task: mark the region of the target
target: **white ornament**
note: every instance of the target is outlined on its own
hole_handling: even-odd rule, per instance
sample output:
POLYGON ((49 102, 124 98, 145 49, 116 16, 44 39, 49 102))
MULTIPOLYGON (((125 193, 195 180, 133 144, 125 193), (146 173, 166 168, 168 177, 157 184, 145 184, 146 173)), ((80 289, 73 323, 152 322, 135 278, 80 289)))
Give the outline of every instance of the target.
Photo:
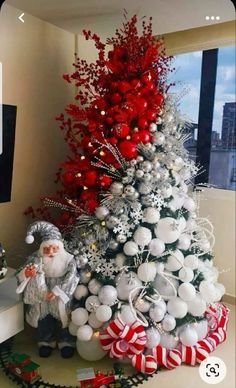
POLYGON ((156 266, 154 262, 145 262, 147 263, 143 263, 139 266, 137 274, 138 274, 138 278, 144 282, 147 282, 154 281, 156 274, 156 266))
POLYGON ((87 271, 81 271, 80 274, 80 282, 83 283, 88 284, 91 279, 91 272, 87 271))
POLYGON ((88 294, 88 288, 85 286, 81 284, 76 287, 78 288, 76 288, 73 296, 78 300, 80 300, 82 298, 87 296, 88 294))
POLYGON ((188 267, 184 267, 179 271, 178 275, 181 281, 184 282, 190 282, 192 281, 194 277, 194 273, 192 269, 188 267))
POLYGON ((164 263, 158 262, 156 262, 156 268, 157 274, 159 274, 163 273, 164 269, 165 265, 164 267, 164 263))
POLYGON ((77 335, 78 325, 76 325, 71 321, 69 324, 68 329, 69 333, 73 336, 76 336, 77 335))
POLYGON ((198 293, 195 298, 189 302, 187 302, 188 306, 188 312, 194 316, 199 316, 203 315, 206 310, 207 305, 206 304, 206 303, 198 293))
POLYGON ((167 307, 168 313, 176 318, 184 318, 186 315, 188 311, 188 306, 183 300, 178 297, 177 297, 168 301, 167 307))
POLYGON ((123 249, 124 253, 128 256, 135 256, 139 251, 138 245, 133 241, 129 241, 124 244, 123 249))
POLYGON ((170 331, 174 330, 174 329, 176 326, 176 321, 174 317, 172 315, 166 314, 164 317, 163 321, 162 319, 162 324, 163 330, 168 331, 166 332, 170 331))
MULTIPOLYGON (((128 300, 130 292, 136 288, 142 286, 142 281, 139 280, 136 273, 134 272, 130 272, 126 273, 123 273, 119 278, 118 276, 117 287, 118 298, 122 300, 128 300)), ((139 293, 140 289, 138 289, 138 291, 133 293, 133 297, 139 293)))
POLYGON ((187 198, 184 202, 183 207, 189 211, 191 212, 195 211, 196 207, 196 204, 192 198, 187 198))
POLYGON ((149 125, 149 129, 151 133, 153 133, 157 131, 157 124, 153 122, 149 125))
POLYGON ((120 317, 123 323, 128 325, 132 325, 136 320, 136 318, 133 313, 129 305, 122 305, 121 310, 120 317))
POLYGON ((183 283, 179 286, 178 290, 178 294, 182 300, 186 301, 186 302, 190 301, 194 299, 196 295, 196 290, 194 286, 190 283, 183 283))
POLYGON ((140 226, 142 227, 138 227, 133 236, 134 241, 135 239, 136 244, 142 247, 148 245, 152 238, 152 234, 150 230, 150 229, 140 226))
POLYGON ((165 265, 165 268, 169 271, 176 271, 180 269, 183 265, 184 261, 184 257, 181 251, 180 250, 176 250, 172 252, 171 253, 169 257, 168 255, 167 261, 165 265))
POLYGON ((82 325, 84 326, 80 326, 77 331, 77 336, 78 340, 84 341, 88 341, 91 340, 93 333, 93 329, 88 325, 82 325))
POLYGON ((166 333, 164 334, 162 334, 161 337, 160 345, 163 347, 168 349, 177 348, 177 346, 179 342, 177 338, 170 334, 166 333))
POLYGON ((175 194, 174 196, 173 194, 173 199, 168 203, 168 207, 173 211, 175 211, 181 208, 182 207, 185 200, 185 198, 184 197, 177 194, 175 194))
POLYGON ((174 171, 178 171, 181 170, 182 166, 183 168, 184 163, 183 159, 181 157, 177 157, 174 161, 173 169, 174 171))
POLYGON ((117 293, 117 289, 114 287, 110 285, 106 285, 101 288, 98 295, 100 302, 103 304, 110 306, 114 305, 117 299, 118 294, 117 293))
POLYGON ((187 234, 184 234, 180 235, 177 246, 180 249, 185 250, 189 249, 189 248, 191 244, 191 239, 187 234))
POLYGON ((180 179, 181 179, 179 174, 175 171, 173 169, 172 173, 173 177, 175 180, 175 186, 179 185, 180 181, 180 179))
POLYGON ((160 218, 160 214, 158 210, 152 207, 149 207, 145 209, 143 213, 143 221, 152 224, 154 224, 158 222, 160 218))
POLYGON ((88 322, 90 326, 94 329, 97 329, 101 327, 103 323, 97 319, 96 314, 95 312, 92 312, 89 316, 88 322))
POLYGON ((100 220, 104 220, 109 214, 109 209, 104 206, 99 206, 101 207, 97 207, 95 211, 95 216, 100 220))
POLYGON ((112 316, 112 310, 109 306, 105 305, 100 305, 96 311, 96 317, 99 321, 104 322, 105 322, 109 321, 112 316))
POLYGON ((154 231, 156 236, 160 239, 165 243, 170 243, 168 244, 175 242, 179 237, 181 233, 180 223, 179 220, 170 217, 166 217, 159 220, 159 221, 155 227, 154 231))
POLYGON ((164 187, 164 188, 161 189, 161 192, 164 198, 169 198, 172 194, 172 186, 170 184, 166 184, 164 187))
POLYGON ((77 339, 76 345, 78 353, 84 360, 91 361, 97 361, 103 358, 107 353, 107 351, 103 350, 102 346, 101 345, 99 336, 99 332, 95 332, 90 340, 85 342, 86 341, 81 341, 77 339))
POLYGON ((199 288, 199 290, 202 297, 207 303, 211 303, 215 302, 216 298, 216 289, 214 285, 210 282, 206 280, 204 280, 200 283, 199 288))
POLYGON ((198 335, 198 341, 202 340, 207 336, 208 332, 208 324, 207 320, 203 320, 199 322, 197 322, 191 325, 195 328, 195 329, 198 335))
POLYGON ((192 346, 196 345, 196 344, 198 340, 198 335, 195 329, 192 327, 188 325, 188 326, 180 331, 180 335, 179 336, 181 341, 183 345, 188 346, 192 346))
POLYGON ((96 279, 95 278, 91 280, 88 285, 88 288, 91 294, 98 295, 98 293, 102 286, 100 282, 96 279))
POLYGON ((113 182, 110 186, 110 190, 112 194, 119 195, 123 193, 123 189, 124 187, 122 183, 118 182, 113 182))
POLYGON ((86 299, 85 306, 86 307, 87 311, 92 312, 96 311, 96 310, 99 306, 101 304, 97 296, 93 295, 91 296, 90 296, 86 299))
POLYGON ((151 240, 148 246, 149 251, 151 255, 156 257, 160 257, 165 250, 165 245, 163 241, 158 238, 155 238, 151 240))
POLYGON ((86 309, 82 308, 78 308, 74 310, 71 315, 72 321, 75 325, 80 326, 84 325, 88 320, 88 311, 86 309))
POLYGON ((125 263, 126 257, 124 254, 120 253, 116 255, 115 260, 116 264, 118 268, 122 268, 123 267, 125 263))
POLYGON ((151 349, 155 348, 160 342, 161 337, 159 331, 153 327, 150 328, 146 330, 147 341, 145 346, 147 347, 145 348, 151 349))
POLYGON ((179 284, 178 280, 170 278, 169 279, 167 275, 168 281, 162 276, 159 274, 157 274, 153 284, 156 290, 162 295, 163 299, 167 300, 175 296, 175 291, 177 288, 179 284))
POLYGON ((165 314, 165 310, 160 306, 154 304, 150 307, 149 314, 150 318, 155 322, 159 322, 163 319, 165 314))
POLYGON ((153 143, 157 145, 163 145, 165 141, 165 135, 161 132, 156 132, 153 136, 153 143))
POLYGON ((197 256, 193 255, 189 255, 185 257, 184 262, 184 266, 188 267, 192 269, 197 269, 199 265, 199 260, 197 256))
POLYGON ((151 191, 151 186, 145 183, 140 183, 138 187, 138 192, 141 194, 146 195, 150 193, 151 191))
POLYGON ((139 298, 135 303, 135 308, 139 311, 143 313, 145 313, 149 311, 150 309, 150 304, 147 300, 139 298))

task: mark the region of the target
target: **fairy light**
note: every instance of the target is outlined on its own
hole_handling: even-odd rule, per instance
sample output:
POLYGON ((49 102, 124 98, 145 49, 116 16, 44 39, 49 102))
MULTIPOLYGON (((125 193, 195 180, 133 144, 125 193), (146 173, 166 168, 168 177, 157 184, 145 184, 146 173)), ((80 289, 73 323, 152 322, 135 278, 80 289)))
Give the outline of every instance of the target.
POLYGON ((105 226, 106 224, 105 220, 104 222, 103 220, 101 223, 102 226, 105 226))
POLYGON ((132 137, 128 135, 126 138, 128 140, 132 139, 130 138, 132 137))
POLYGON ((88 188, 89 187, 83 186, 83 190, 87 190, 88 188))
POLYGON ((104 156, 105 154, 105 153, 102 149, 99 153, 100 156, 104 156))
POLYGON ((101 111, 101 115, 104 116, 105 115, 105 111, 101 111))
POLYGON ((85 156, 83 155, 79 158, 82 160, 86 159, 85 158, 85 156))
POLYGON ((88 144, 88 147, 92 147, 92 143, 90 141, 88 144))
MULTIPOLYGON (((81 177, 83 175, 81 173, 77 173, 76 176, 77 177, 81 177)), ((69 201, 68 200, 68 202, 69 202, 69 201)))

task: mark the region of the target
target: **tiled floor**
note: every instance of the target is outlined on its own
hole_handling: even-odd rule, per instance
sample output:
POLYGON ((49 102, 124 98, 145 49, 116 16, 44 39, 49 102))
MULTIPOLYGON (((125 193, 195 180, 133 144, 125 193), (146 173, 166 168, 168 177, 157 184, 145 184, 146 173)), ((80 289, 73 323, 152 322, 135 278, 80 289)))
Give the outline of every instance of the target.
MULTIPOLYGON (((38 357, 34 339, 34 332, 29 328, 15 337, 15 350, 28 353, 30 354, 33 360, 41 365, 41 371, 44 381, 48 381, 52 383, 63 385, 78 385, 75 378, 77 369, 83 367, 93 366, 100 370, 105 369, 112 368, 112 361, 106 358, 98 362, 89 365, 84 361, 80 359, 78 355, 68 360, 61 359, 57 349, 49 359, 42 359, 38 357)), ((173 370, 163 370, 148 381, 143 384, 141 388, 202 388, 209 387, 209 384, 202 381, 199 375, 198 367, 191 367, 183 365, 173 370)), ((228 338, 212 355, 222 358, 227 366, 227 374, 225 380, 214 386, 221 388, 235 388, 235 306, 229 305, 230 311, 230 318, 228 328, 228 338)), ((0 388, 12 388, 16 385, 4 376, 0 375, 0 388)))

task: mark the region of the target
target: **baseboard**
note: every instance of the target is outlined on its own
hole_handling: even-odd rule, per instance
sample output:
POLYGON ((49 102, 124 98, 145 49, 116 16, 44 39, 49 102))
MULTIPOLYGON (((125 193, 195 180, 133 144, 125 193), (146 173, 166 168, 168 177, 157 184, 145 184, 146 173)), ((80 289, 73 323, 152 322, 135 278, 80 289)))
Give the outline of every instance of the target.
POLYGON ((235 305, 236 303, 236 296, 228 294, 225 294, 222 299, 222 301, 230 304, 235 305))

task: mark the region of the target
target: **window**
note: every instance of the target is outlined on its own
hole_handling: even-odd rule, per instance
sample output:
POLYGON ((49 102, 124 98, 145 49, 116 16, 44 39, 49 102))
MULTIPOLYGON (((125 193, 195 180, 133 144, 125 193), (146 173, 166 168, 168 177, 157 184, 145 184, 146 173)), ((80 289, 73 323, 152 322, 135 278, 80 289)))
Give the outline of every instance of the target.
POLYGON ((236 186, 236 157, 235 153, 236 149, 235 124, 236 109, 235 94, 235 50, 234 46, 227 46, 222 48, 177 55, 174 64, 176 71, 175 77, 177 80, 176 86, 172 88, 176 94, 181 96, 181 90, 189 89, 190 93, 184 96, 180 101, 180 108, 182 112, 186 112, 188 118, 193 123, 192 128, 188 129, 191 136, 189 140, 185 145, 192 157, 203 166, 204 172, 196 178, 196 184, 203 183, 209 183, 215 187, 219 188, 235 190, 236 186))

